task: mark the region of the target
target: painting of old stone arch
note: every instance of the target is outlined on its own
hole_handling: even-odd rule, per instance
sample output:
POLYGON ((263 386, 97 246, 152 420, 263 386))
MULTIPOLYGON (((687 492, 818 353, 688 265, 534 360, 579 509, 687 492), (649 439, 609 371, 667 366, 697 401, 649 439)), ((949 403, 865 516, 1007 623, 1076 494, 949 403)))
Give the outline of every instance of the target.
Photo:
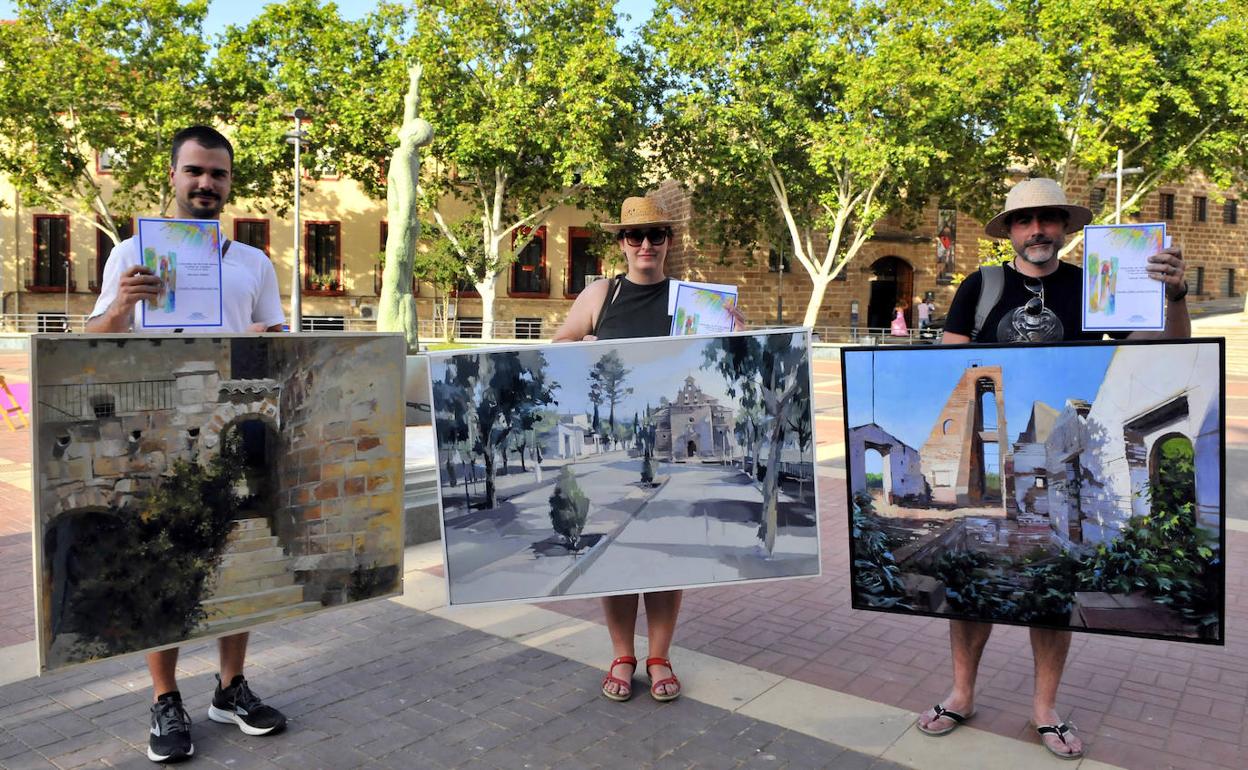
POLYGON ((440 477, 440 496, 450 602, 456 604, 580 597, 816 575, 819 567, 807 331, 791 329, 777 332, 581 343, 431 354, 430 375, 440 477))
POLYGON ((846 349, 842 351, 854 608, 1219 644, 1224 642, 1224 447, 1223 340, 1109 342, 1036 345, 846 349))
POLYGON ((403 534, 403 340, 397 335, 274 335, 36 336, 32 346, 35 430, 37 619, 42 670, 231 632, 401 590, 403 534))

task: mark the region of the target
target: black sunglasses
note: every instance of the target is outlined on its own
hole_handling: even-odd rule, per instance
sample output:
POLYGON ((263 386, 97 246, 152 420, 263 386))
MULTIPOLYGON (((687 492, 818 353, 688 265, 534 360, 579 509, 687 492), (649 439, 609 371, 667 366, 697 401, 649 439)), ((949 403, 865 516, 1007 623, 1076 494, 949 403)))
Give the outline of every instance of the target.
POLYGON ((620 231, 620 236, 631 246, 636 247, 640 247, 644 240, 649 240, 650 244, 655 246, 663 244, 669 235, 668 228, 657 228, 642 229, 633 229, 620 231))

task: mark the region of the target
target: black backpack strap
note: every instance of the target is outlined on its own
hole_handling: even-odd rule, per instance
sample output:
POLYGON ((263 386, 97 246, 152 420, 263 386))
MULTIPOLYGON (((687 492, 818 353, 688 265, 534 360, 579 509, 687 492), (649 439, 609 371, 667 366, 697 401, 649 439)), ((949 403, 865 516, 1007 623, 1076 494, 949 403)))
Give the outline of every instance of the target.
POLYGON ((974 325, 971 336, 972 341, 976 340, 988 316, 1000 300, 1004 290, 1004 267, 1000 265, 988 265, 980 268, 981 282, 981 288, 975 311, 974 325))
POLYGON ((592 336, 597 336, 606 314, 608 307, 617 299, 622 287, 622 274, 610 279, 610 283, 601 308, 596 321, 591 332, 592 336))

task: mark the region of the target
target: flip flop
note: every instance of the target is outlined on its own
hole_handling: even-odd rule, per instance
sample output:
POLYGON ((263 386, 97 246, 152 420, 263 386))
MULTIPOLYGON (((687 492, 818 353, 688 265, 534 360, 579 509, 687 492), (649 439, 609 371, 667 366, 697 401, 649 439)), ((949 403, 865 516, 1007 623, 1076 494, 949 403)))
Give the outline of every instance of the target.
POLYGON ((964 723, 975 715, 975 711, 972 710, 969 714, 965 715, 945 709, 942 704, 937 704, 932 708, 937 719, 943 717, 952 720, 953 724, 941 729, 932 729, 925 727, 920 723, 916 722, 916 725, 920 731, 929 736, 938 737, 946 735, 954 731, 964 723))
POLYGON ((1035 728, 1045 749, 1058 758, 1066 760, 1072 760, 1081 758, 1084 752, 1080 750, 1073 753, 1063 753, 1054 749, 1048 742, 1044 741, 1044 736, 1048 734, 1056 735, 1064 746, 1068 746, 1066 735, 1073 732, 1075 728, 1068 723, 1064 722, 1055 725, 1036 725, 1035 728))

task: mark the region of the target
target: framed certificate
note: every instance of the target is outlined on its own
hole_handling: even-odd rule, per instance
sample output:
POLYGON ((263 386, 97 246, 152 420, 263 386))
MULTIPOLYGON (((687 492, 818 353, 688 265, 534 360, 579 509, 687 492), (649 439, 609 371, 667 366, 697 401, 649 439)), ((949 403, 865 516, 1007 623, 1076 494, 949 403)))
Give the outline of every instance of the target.
POLYGON ((221 327, 223 322, 221 279, 222 244, 219 222, 211 220, 140 218, 138 222, 138 244, 142 262, 162 283, 158 296, 141 304, 141 326, 145 328, 162 328, 221 327))
POLYGON ((1166 227, 1164 223, 1088 226, 1084 228, 1084 274, 1082 316, 1082 329, 1092 331, 1135 330, 1162 330, 1164 326, 1165 285, 1147 275, 1147 258, 1161 251, 1166 245, 1166 227))

